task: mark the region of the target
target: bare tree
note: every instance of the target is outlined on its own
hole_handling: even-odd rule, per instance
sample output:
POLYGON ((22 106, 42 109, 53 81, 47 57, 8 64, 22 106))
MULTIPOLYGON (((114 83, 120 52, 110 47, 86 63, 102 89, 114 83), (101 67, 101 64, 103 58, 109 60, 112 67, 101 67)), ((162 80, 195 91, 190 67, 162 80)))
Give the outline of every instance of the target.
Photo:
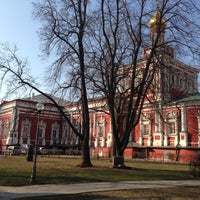
MULTIPOLYGON (((28 73, 27 68, 27 62, 20 58, 17 54, 17 49, 16 47, 12 48, 7 44, 2 44, 1 46, 0 57, 0 67, 1 71, 0 75, 1 79, 1 89, 4 89, 5 85, 7 84, 8 89, 5 91, 7 92, 6 96, 8 97, 14 92, 19 92, 20 90, 23 92, 33 90, 41 94, 47 98, 58 110, 69 125, 72 130, 81 141, 85 141, 84 135, 80 131, 73 123, 65 110, 52 96, 43 91, 35 81, 33 77, 28 73)), ((81 166, 92 166, 89 155, 87 154, 83 154, 81 166)), ((88 146, 84 147, 85 143, 82 148, 82 149, 84 153, 88 151, 89 151, 88 146)))
POLYGON ((39 85, 35 80, 30 74, 27 68, 27 61, 21 58, 17 54, 17 50, 16 46, 12 48, 7 44, 1 44, 0 59, 0 67, 1 71, 0 76, 1 80, 0 85, 1 85, 0 89, 4 89, 5 85, 7 84, 8 89, 6 91, 6 95, 4 96, 8 97, 13 93, 17 92, 22 91, 21 93, 24 93, 29 92, 30 94, 30 90, 33 90, 41 94, 51 101, 50 102, 54 104, 59 111, 72 129, 76 135, 82 139, 82 135, 74 126, 70 120, 62 106, 60 106, 58 102, 50 95, 46 93, 41 89, 40 90, 39 85))
POLYGON ((138 124, 144 103, 149 99, 150 93, 161 90, 159 87, 155 88, 157 83, 156 74, 160 73, 161 68, 168 52, 166 51, 169 44, 176 47, 184 50, 189 49, 192 55, 198 54, 199 46, 197 42, 199 38, 195 32, 200 29, 197 21, 193 21, 195 16, 199 11, 197 2, 181 0, 174 1, 168 0, 157 1, 157 6, 155 1, 139 0, 133 2, 128 0, 116 0, 112 1, 106 0, 101 0, 100 8, 92 25, 93 34, 91 36, 91 40, 93 44, 92 48, 95 53, 94 66, 92 73, 94 88, 99 92, 105 96, 111 119, 113 139, 113 156, 123 156, 124 151, 129 141, 129 137, 136 125, 138 124))
POLYGON ((35 16, 39 18, 42 23, 42 27, 39 33, 40 35, 43 46, 43 53, 48 56, 53 54, 56 60, 52 65, 51 69, 49 70, 50 74, 51 80, 53 80, 53 84, 57 83, 57 90, 65 90, 71 88, 79 92, 79 96, 81 105, 82 125, 82 156, 83 160, 80 166, 92 166, 90 159, 89 136, 89 117, 88 104, 85 73, 86 73, 86 62, 85 58, 86 48, 86 29, 88 21, 87 13, 88 5, 88 0, 44 0, 39 3, 34 3, 35 11, 35 16))

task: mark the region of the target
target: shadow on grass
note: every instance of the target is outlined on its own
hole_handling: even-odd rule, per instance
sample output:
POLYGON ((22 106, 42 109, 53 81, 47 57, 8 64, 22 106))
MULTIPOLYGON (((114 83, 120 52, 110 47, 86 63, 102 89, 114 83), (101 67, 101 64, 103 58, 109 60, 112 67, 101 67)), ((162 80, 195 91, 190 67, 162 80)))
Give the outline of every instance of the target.
POLYGON ((95 195, 85 194, 72 194, 68 195, 62 195, 48 196, 34 197, 18 198, 14 200, 59 200, 57 199, 62 200, 75 200, 79 199, 84 200, 95 200, 93 199, 97 200, 98 199, 105 200, 103 199, 108 200, 119 200, 128 199, 126 198, 116 197, 112 197, 104 195, 97 195, 93 194, 95 195))
MULTIPOLYGON (((157 180, 187 180, 192 179, 194 180, 199 179, 190 175, 189 171, 176 171, 170 170, 150 169, 139 168, 121 169, 116 169, 101 167, 96 167, 92 168, 75 168, 68 170, 64 169, 48 170, 38 170, 37 176, 36 181, 37 179, 37 184, 65 184, 76 183, 99 182, 109 181, 111 182, 124 181, 157 180)), ((15 172, 10 171, 8 172, 0 172, 0 185, 9 186, 16 186, 29 185, 29 181, 31 174, 27 173, 22 173, 18 174, 15 172)))
POLYGON ((106 169, 98 168, 90 169, 80 169, 80 172, 74 173, 67 172, 63 172, 61 176, 61 174, 57 175, 56 174, 49 176, 38 176, 38 183, 41 184, 62 184, 77 183, 98 182, 103 182, 110 181, 108 182, 128 181, 157 180, 189 180, 193 179, 194 180, 198 180, 198 178, 196 178, 190 175, 189 171, 174 171, 162 170, 146 169, 132 168, 128 170, 122 169, 106 169))

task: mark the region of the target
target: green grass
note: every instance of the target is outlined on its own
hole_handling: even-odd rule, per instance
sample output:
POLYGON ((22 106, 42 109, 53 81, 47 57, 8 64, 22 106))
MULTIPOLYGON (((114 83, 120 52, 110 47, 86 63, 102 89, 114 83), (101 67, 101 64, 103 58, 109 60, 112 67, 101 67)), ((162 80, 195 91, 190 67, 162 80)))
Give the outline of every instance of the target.
MULTIPOLYGON (((191 176, 187 165, 174 164, 154 163, 147 162, 125 161, 127 166, 131 167, 131 169, 113 169, 109 160, 104 159, 96 160, 97 159, 92 160, 94 167, 92 168, 82 168, 76 167, 81 161, 80 159, 64 158, 40 157, 39 155, 37 163, 37 184, 62 184, 92 182, 104 181, 108 181, 151 180, 178 180, 195 179, 191 176)), ((28 185, 32 169, 33 163, 31 162, 27 162, 24 156, 0 156, 0 185, 9 186, 17 186, 28 185)))

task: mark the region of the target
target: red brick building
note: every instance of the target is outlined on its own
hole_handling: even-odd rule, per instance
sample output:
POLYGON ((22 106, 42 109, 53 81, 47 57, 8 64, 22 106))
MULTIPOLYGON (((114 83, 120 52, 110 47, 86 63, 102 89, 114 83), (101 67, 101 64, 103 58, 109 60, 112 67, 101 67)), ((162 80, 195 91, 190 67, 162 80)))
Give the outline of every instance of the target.
MULTIPOLYGON (((198 76, 199 70, 183 63, 175 58, 173 48, 169 46, 163 45, 160 49, 160 58, 162 61, 154 79, 154 93, 149 92, 148 97, 152 102, 145 101, 139 123, 132 132, 129 139, 129 143, 124 155, 127 158, 145 158, 157 160, 177 160, 181 162, 189 162, 197 158, 200 148, 200 95, 198 92, 198 76)), ((2 102, 0 109, 0 148, 4 149, 9 145, 34 144, 37 125, 39 126, 39 146, 49 147, 62 145, 67 147, 71 146, 75 146, 79 144, 79 140, 59 112, 55 106, 50 103, 45 103, 45 109, 38 118, 36 107, 38 99, 19 99, 7 102, 2 102)), ((90 117, 90 139, 91 155, 97 156, 109 157, 112 140, 111 123, 109 114, 106 112, 106 101, 102 98, 98 99, 92 99, 89 101, 90 117)), ((62 104, 62 108, 68 115, 75 126, 81 130, 80 109, 80 104, 62 104)), ((156 33, 155 29, 159 15, 157 11, 150 21, 150 28, 153 42, 156 33)), ((145 62, 152 48, 148 47, 143 50, 141 62, 137 63, 139 67, 145 66, 145 62)), ((163 18, 163 27, 160 42, 164 42, 166 22, 163 18)))

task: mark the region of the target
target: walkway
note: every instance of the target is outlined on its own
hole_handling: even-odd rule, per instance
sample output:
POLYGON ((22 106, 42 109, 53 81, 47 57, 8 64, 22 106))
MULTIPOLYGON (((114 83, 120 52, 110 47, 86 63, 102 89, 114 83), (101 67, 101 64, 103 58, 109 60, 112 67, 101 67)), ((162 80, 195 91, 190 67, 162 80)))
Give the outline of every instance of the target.
POLYGON ((8 187, 0 186, 0 200, 10 200, 14 198, 21 197, 40 196, 45 195, 66 194, 73 194, 86 192, 103 191, 113 190, 126 189, 131 189, 152 188, 166 187, 183 186, 200 186, 200 180, 181 180, 179 181, 134 181, 112 182, 107 182, 85 183, 78 184, 58 185, 34 185, 18 187, 8 187))

